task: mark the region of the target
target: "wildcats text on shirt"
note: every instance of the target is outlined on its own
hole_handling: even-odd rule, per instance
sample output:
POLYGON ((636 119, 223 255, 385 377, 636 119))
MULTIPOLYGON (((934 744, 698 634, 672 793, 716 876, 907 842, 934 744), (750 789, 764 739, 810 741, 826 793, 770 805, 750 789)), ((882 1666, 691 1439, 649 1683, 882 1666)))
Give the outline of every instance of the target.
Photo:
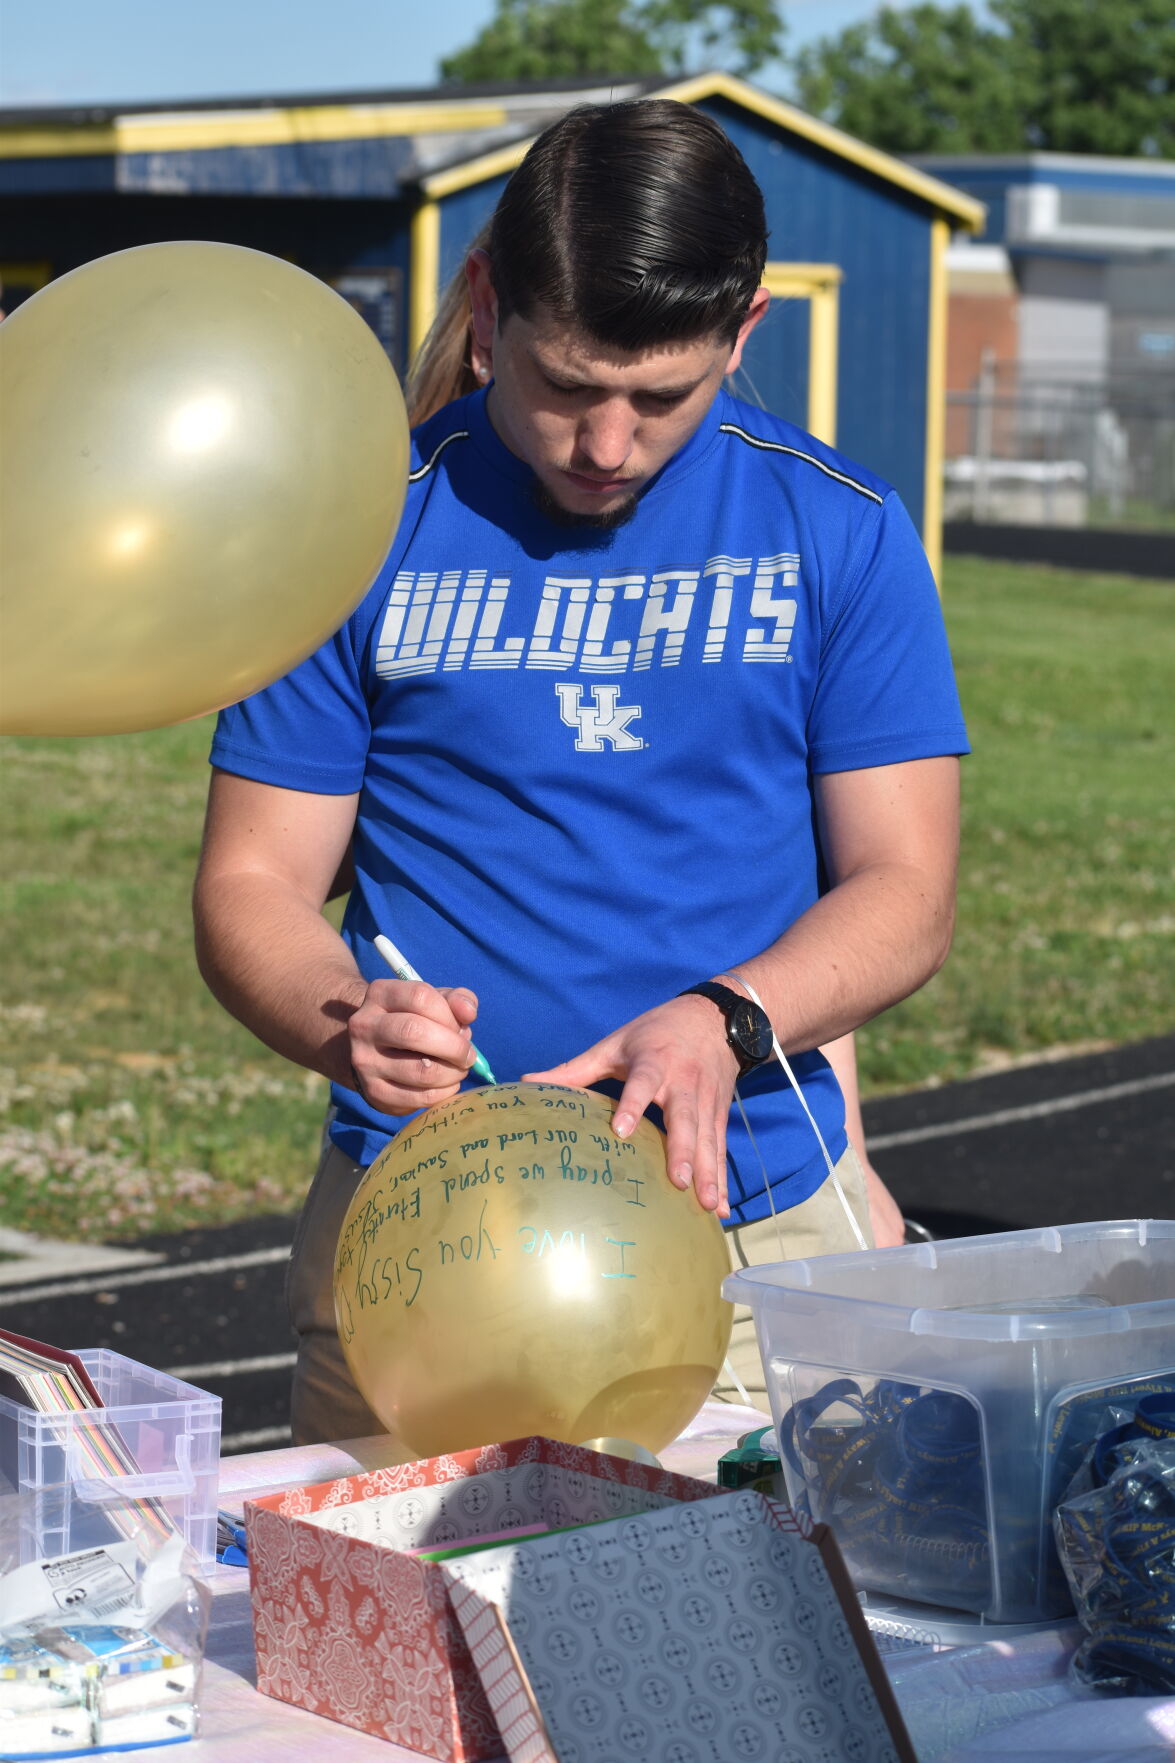
POLYGON ((480 569, 398 572, 391 588, 375 650, 375 672, 382 680, 449 671, 522 668, 619 674, 676 665, 692 654, 706 664, 736 656, 745 662, 788 662, 798 603, 789 592, 799 586, 799 555, 782 553, 760 558, 711 557, 703 565, 590 576, 546 575, 537 602, 507 576, 480 569))

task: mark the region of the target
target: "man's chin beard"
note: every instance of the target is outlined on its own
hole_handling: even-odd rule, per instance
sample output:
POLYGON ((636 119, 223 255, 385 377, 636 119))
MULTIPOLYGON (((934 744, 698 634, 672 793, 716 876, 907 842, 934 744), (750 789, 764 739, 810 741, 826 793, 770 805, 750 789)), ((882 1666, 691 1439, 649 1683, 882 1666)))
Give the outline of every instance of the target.
POLYGON ((608 509, 597 512, 580 512, 569 510, 561 504, 536 475, 532 480, 531 493, 532 499, 538 508, 552 523, 566 528, 589 529, 598 532, 608 532, 627 524, 636 513, 640 493, 636 491, 608 509))

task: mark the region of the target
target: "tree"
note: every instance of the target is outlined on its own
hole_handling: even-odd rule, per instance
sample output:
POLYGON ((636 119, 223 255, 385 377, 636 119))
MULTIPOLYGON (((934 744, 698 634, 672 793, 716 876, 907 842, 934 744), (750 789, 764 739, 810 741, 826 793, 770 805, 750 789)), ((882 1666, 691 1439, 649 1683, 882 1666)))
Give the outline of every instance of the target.
POLYGON ((983 27, 966 4, 945 8, 923 3, 902 11, 886 6, 871 19, 802 50, 796 60, 796 91, 800 106, 875 145, 894 152, 1009 151, 1017 140, 1024 101, 1020 77, 990 30, 983 27))
POLYGON ((1025 120, 1026 144, 1050 151, 1167 157, 1175 153, 1175 4, 1170 0, 993 0, 991 11, 1005 28, 1011 53, 1032 70, 1032 94, 1025 120))
POLYGON ((467 84, 498 81, 524 81, 608 74, 672 74, 684 72, 691 63, 704 66, 728 65, 741 74, 750 74, 779 55, 784 29, 774 0, 556 0, 496 0, 495 15, 467 47, 440 61, 442 80, 467 84))
POLYGON ((808 47, 795 59, 795 93, 801 106, 880 146, 897 153, 1053 151, 1164 155, 1175 151, 1175 7, 1170 0, 989 0, 990 23, 982 21, 965 5, 920 4, 905 10, 884 7, 870 20, 808 47))

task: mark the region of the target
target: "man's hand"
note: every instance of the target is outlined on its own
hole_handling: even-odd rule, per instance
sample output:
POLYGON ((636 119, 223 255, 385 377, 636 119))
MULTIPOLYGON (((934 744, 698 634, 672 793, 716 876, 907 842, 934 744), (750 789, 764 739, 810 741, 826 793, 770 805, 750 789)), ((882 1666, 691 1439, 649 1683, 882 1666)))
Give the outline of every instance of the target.
POLYGON ((436 988, 424 982, 380 978, 368 984, 361 1006, 350 1016, 347 1027, 354 1086, 375 1110, 401 1116, 453 1098, 475 1059, 470 1030, 477 1013, 477 998, 466 988, 436 988))
POLYGON ((667 1165, 670 1178, 680 1189, 693 1185, 701 1205, 727 1218, 726 1126, 739 1067, 726 1040, 722 1015, 708 999, 692 995, 671 1000, 637 1017, 572 1060, 544 1072, 527 1074, 527 1080, 587 1086, 607 1077, 624 1083, 612 1120, 613 1130, 624 1139, 651 1103, 662 1109, 667 1135, 667 1165))

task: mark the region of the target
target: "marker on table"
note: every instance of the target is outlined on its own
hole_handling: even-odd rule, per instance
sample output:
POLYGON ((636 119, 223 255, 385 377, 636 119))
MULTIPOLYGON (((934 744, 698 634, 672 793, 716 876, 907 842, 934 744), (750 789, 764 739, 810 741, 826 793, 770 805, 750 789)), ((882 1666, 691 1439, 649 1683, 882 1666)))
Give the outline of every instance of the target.
MULTIPOLYGON (((373 940, 376 948, 395 975, 402 980, 421 981, 421 976, 387 936, 376 934, 373 940)), ((470 1070, 488 1083, 497 1083, 493 1072, 482 1054, 474 1047, 475 1058, 470 1070)))

